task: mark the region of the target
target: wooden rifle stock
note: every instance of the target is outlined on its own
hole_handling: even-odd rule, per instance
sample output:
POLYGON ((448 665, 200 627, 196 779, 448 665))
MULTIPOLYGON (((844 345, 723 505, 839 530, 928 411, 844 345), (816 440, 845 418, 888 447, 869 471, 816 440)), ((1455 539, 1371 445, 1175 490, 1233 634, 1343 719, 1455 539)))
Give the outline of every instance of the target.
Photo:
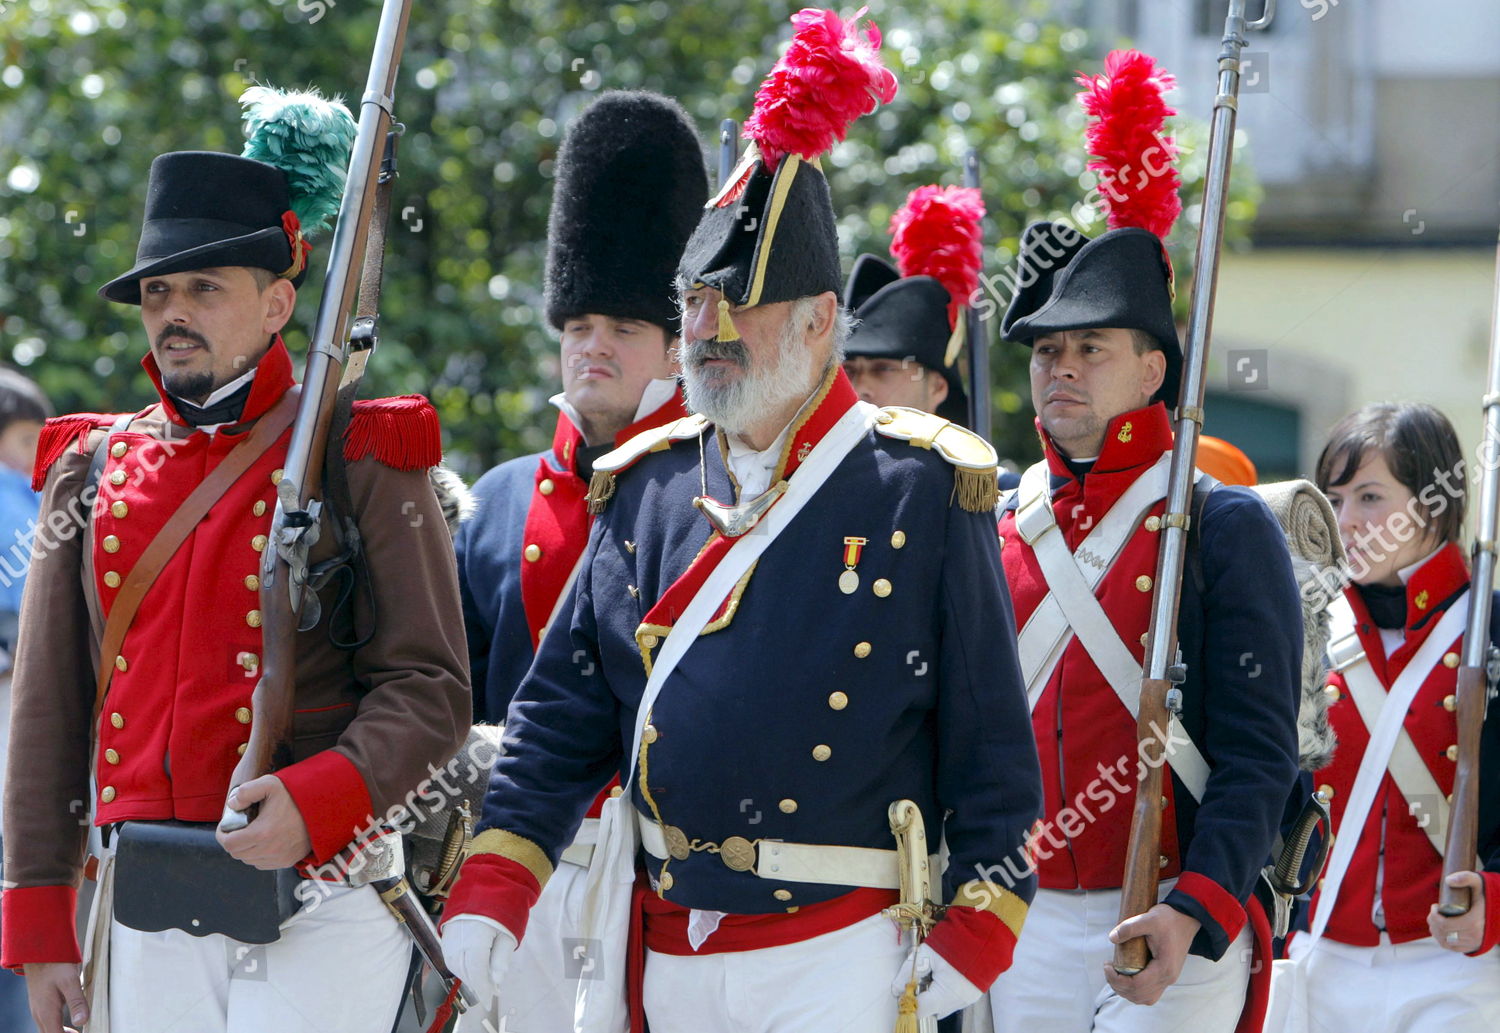
MULTIPOLYGON (((1240 53, 1246 43, 1245 31, 1266 29, 1275 15, 1275 0, 1266 0, 1262 17, 1252 22, 1245 20, 1246 0, 1230 0, 1218 63, 1218 85, 1208 147, 1204 198, 1195 262, 1180 394, 1143 674, 1138 726, 1140 756, 1158 763, 1142 763, 1122 886, 1120 919, 1123 923, 1155 906, 1159 881, 1162 786, 1169 718, 1180 692, 1174 684, 1185 677, 1178 654, 1176 631, 1199 432, 1202 426, 1207 362, 1231 168, 1240 76, 1240 53)), ((1125 976, 1140 971, 1149 961, 1145 940, 1139 937, 1117 944, 1113 964, 1125 976)))

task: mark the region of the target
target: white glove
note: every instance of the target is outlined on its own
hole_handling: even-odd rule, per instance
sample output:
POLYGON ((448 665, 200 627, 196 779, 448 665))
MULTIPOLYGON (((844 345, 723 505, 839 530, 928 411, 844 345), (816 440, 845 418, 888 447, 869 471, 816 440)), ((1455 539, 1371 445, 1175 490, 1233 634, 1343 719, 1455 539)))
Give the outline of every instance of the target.
MULTIPOLYGON (((917 1019, 945 1017, 980 1000, 985 993, 973 984, 939 954, 924 944, 915 950, 915 958, 918 993, 917 1019)), ((908 954, 891 985, 891 994, 899 998, 904 992, 913 972, 913 954, 908 954)))
POLYGON ((518 942, 508 929, 495 920, 478 915, 462 914, 450 918, 442 927, 441 942, 444 958, 452 972, 470 989, 486 1011, 491 1007, 498 987, 509 965, 518 942))

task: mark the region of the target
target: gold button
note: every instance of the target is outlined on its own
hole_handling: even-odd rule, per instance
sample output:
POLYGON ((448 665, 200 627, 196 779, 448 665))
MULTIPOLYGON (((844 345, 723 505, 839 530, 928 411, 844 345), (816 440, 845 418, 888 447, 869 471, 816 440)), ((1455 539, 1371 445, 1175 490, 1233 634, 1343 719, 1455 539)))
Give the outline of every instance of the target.
POLYGON ((237 658, 237 662, 247 671, 258 669, 259 661, 258 655, 250 652, 241 652, 237 658))
POLYGON ((1445 799, 1447 804, 1451 807, 1453 804, 1453 794, 1448 794, 1445 799))
POLYGON ((104 583, 110 588, 118 588, 123 580, 117 571, 107 571, 103 576, 104 583))
POLYGON ((1164 869, 1169 866, 1170 860, 1166 855, 1160 855, 1158 865, 1160 869, 1164 869))
POLYGON ((262 623, 262 617, 261 612, 257 609, 253 609, 246 614, 245 621, 248 626, 254 628, 260 627, 262 623))
POLYGON ((112 748, 105 751, 105 759, 109 764, 116 765, 119 763, 120 759, 118 752, 112 748))
POLYGON ((102 802, 107 804, 113 801, 116 796, 116 791, 114 787, 110 786, 106 786, 101 790, 100 797, 102 802))
POLYGON ((248 743, 242 743, 237 746, 237 756, 244 756, 248 747, 248 743))
POLYGON ((642 734, 642 741, 648 744, 653 744, 659 739, 659 734, 656 728, 651 724, 647 724, 644 728, 642 734))
POLYGON ((121 655, 117 655, 114 660, 114 665, 118 671, 123 672, 127 670, 128 666, 126 659, 121 655))
POLYGON ((110 483, 115 486, 122 486, 127 479, 127 473, 122 469, 117 469, 110 474, 109 479, 110 483))
POLYGON ((1458 748, 1456 744, 1454 745, 1450 745, 1445 752, 1445 755, 1449 761, 1456 761, 1458 756, 1458 748))
POLYGON ((540 547, 534 543, 526 545, 523 554, 527 561, 534 562, 540 558, 542 553, 540 547))
POLYGON ((278 468, 271 473, 270 480, 273 485, 278 485, 284 474, 284 469, 278 468))
POLYGON ((854 648, 854 655, 858 658, 865 658, 869 656, 872 648, 870 642, 858 642, 854 648))
POLYGON ((892 588, 891 582, 887 579, 882 578, 875 581, 872 586, 872 590, 876 596, 882 598, 887 597, 891 594, 892 588))
POLYGON ((1324 688, 1325 695, 1330 703, 1335 703, 1341 698, 1341 694, 1337 686, 1330 685, 1324 688))
POLYGON ((256 574, 250 574, 244 580, 244 585, 248 590, 257 591, 260 589, 260 579, 256 574))
POLYGON ((798 807, 797 802, 793 799, 788 798, 780 801, 778 806, 783 813, 790 814, 794 813, 798 807))
POLYGON ((663 872, 660 877, 659 884, 661 892, 666 892, 671 890, 675 882, 673 875, 669 872, 663 872))
POLYGON ((1140 638, 1140 642, 1143 647, 1147 645, 1149 638, 1149 632, 1143 632, 1140 638))
POLYGON ((1166 811, 1169 806, 1169 800, 1167 797, 1163 796, 1160 801, 1160 807, 1162 811, 1166 811))
POLYGON ((1318 787, 1317 793, 1322 799, 1324 803, 1331 801, 1335 795, 1335 788, 1330 784, 1323 784, 1318 787))
POLYGON ((128 447, 126 443, 122 442, 115 442, 110 449, 110 455, 115 458, 121 458, 127 453, 128 447))
POLYGON ((235 712, 235 717, 238 722, 242 724, 250 724, 252 717, 252 713, 250 709, 245 707, 239 707, 235 712))
POLYGON ((789 890, 783 889, 779 889, 773 892, 773 897, 779 901, 787 901, 792 899, 792 894, 789 890))
POLYGON ((1136 579, 1135 586, 1141 592, 1149 592, 1152 588, 1153 582, 1151 577, 1147 575, 1141 575, 1136 579))
POLYGON ((121 500, 113 502, 110 508, 111 513, 116 519, 121 519, 127 516, 129 511, 129 507, 125 501, 121 500))
POLYGON ((264 550, 268 541, 267 536, 262 534, 258 534, 251 539, 251 548, 258 553, 264 550))
POLYGON ((1452 712, 1456 710, 1456 695, 1450 694, 1445 697, 1443 701, 1443 706, 1445 710, 1452 712))
POLYGON ((610 793, 610 798, 619 798, 623 793, 623 787, 618 785, 611 788, 610 793))
POLYGON ((1443 662, 1445 666, 1451 669, 1459 667, 1460 661, 1460 655, 1456 652, 1449 652, 1443 656, 1443 662))
POLYGON ((649 649, 656 647, 659 641, 658 635, 647 633, 641 637, 641 644, 649 649))
POLYGON ((891 537, 891 546, 895 549, 900 549, 904 547, 907 539, 905 533, 900 530, 896 530, 891 537))
POLYGON ((267 509, 267 503, 263 500, 257 500, 252 507, 252 514, 257 517, 263 516, 267 509))
POLYGON ((832 710, 841 710, 846 708, 848 704, 848 697, 843 691, 834 691, 828 698, 828 704, 832 710))
POLYGON ((1151 532, 1159 531, 1161 524, 1160 518, 1155 515, 1147 517, 1144 523, 1145 529, 1151 532))
POLYGON ((125 725, 125 720, 121 714, 117 712, 113 712, 110 716, 111 725, 116 729, 122 729, 125 725))
POLYGON ((102 542, 102 547, 105 552, 113 554, 118 552, 121 546, 120 540, 115 535, 107 535, 102 542))
POLYGON ((815 761, 823 762, 828 760, 831 755, 831 747, 821 744, 814 747, 812 751, 812 755, 815 761))
POLYGON ((1003 535, 998 537, 998 541, 1000 549, 1003 550, 1006 544, 1006 540, 1003 535))
POLYGON ((543 479, 538 486, 538 490, 545 496, 550 496, 555 489, 554 482, 550 479, 543 479))

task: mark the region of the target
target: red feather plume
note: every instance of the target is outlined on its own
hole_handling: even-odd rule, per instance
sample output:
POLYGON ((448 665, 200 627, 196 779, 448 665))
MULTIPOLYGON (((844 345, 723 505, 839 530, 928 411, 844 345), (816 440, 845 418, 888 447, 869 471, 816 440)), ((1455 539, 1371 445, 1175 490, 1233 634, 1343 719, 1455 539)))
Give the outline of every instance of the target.
POLYGON ((874 110, 877 103, 889 103, 898 91, 895 75, 883 66, 879 53, 881 33, 872 21, 861 31, 857 21, 866 9, 862 8, 846 24, 835 11, 806 8, 791 17, 795 30, 792 43, 758 90, 752 115, 745 122, 743 136, 756 142, 766 167, 773 170, 785 154, 796 154, 810 161, 844 139, 853 120, 874 110))
POLYGON ((889 229, 892 235, 891 252, 903 277, 925 275, 937 279, 950 293, 949 318, 950 329, 956 326, 959 311, 978 287, 982 258, 981 222, 985 209, 979 189, 930 185, 916 188, 892 218, 889 229))
POLYGON ((1166 118, 1178 113, 1164 102, 1164 94, 1175 87, 1175 77, 1157 65, 1153 57, 1135 50, 1114 50, 1107 55, 1104 74, 1095 76, 1078 75, 1076 81, 1085 88, 1078 96, 1084 111, 1095 119, 1085 131, 1092 159, 1087 167, 1097 173, 1109 228, 1140 227, 1165 239, 1181 211, 1180 176, 1174 163, 1179 150, 1171 137, 1163 134, 1166 118))

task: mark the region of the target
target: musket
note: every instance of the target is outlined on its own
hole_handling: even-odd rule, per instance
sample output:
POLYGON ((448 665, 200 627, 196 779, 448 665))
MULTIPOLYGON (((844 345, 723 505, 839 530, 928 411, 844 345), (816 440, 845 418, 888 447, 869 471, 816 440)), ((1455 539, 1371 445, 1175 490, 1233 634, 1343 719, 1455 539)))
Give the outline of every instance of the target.
POLYGON ((1455 714, 1457 725, 1457 760, 1438 907, 1441 914, 1452 917, 1467 914, 1472 904, 1470 888, 1447 886, 1447 875, 1475 869, 1477 854, 1480 741, 1491 680, 1490 624, 1496 564, 1496 539, 1500 529, 1500 421, 1500 257, 1497 257, 1497 283, 1489 357, 1487 388, 1483 400, 1484 441, 1476 535, 1471 554, 1470 606, 1457 675, 1455 714))
POLYGON ((717 170, 718 176, 718 186, 722 188, 732 173, 738 160, 738 123, 733 119, 726 118, 721 121, 719 136, 719 145, 717 170))
MULTIPOLYGON (((966 320, 965 333, 969 349, 968 366, 970 393, 970 429, 987 441, 992 437, 988 324, 981 311, 972 304, 966 306, 962 316, 966 320)), ((966 154, 964 162, 964 185, 970 188, 981 189, 978 150, 971 148, 966 154)))
MULTIPOLYGON (((1230 0, 1218 66, 1218 87, 1210 133, 1200 231, 1197 245, 1179 402, 1143 674, 1137 733, 1142 762, 1133 812, 1119 916, 1122 922, 1145 912, 1157 903, 1165 753, 1170 718, 1181 710, 1181 684, 1187 676, 1178 649, 1177 627, 1198 437, 1202 425, 1207 362, 1229 184, 1240 80, 1240 55, 1247 31, 1265 31, 1274 17, 1276 0, 1266 0, 1261 19, 1246 21, 1246 0, 1230 0)), ((1118 973, 1131 976, 1145 968, 1150 956, 1145 938, 1136 937, 1116 945, 1113 964, 1118 973)))

